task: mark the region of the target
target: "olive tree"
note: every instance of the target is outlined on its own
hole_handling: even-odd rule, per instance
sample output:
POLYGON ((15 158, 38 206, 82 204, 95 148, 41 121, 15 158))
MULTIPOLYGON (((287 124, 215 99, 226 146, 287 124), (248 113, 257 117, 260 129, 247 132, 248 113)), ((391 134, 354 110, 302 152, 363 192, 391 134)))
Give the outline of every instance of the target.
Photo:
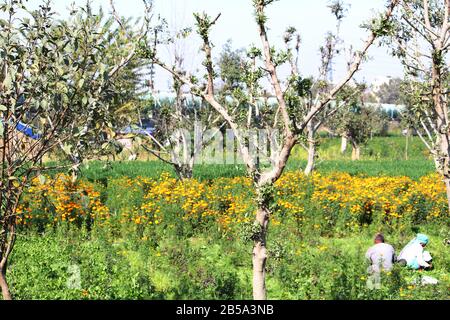
POLYGON ((381 110, 375 107, 366 105, 363 96, 365 85, 359 85, 355 86, 349 86, 341 92, 347 92, 336 100, 342 99, 345 101, 337 111, 332 119, 326 119, 327 126, 336 133, 347 138, 351 145, 352 149, 352 161, 360 160, 361 154, 361 147, 365 144, 372 138, 374 134, 382 131, 386 123, 385 119, 381 110))
MULTIPOLYGON (((378 37, 384 34, 387 24, 398 1, 394 0, 389 2, 386 12, 374 19, 371 24, 368 37, 361 50, 357 52, 349 70, 341 80, 317 97, 316 101, 303 112, 299 112, 300 106, 287 102, 294 91, 288 89, 292 87, 297 88, 297 95, 306 95, 310 87, 309 82, 298 77, 289 81, 289 88, 283 88, 284 84, 279 76, 278 67, 288 61, 288 54, 284 51, 278 51, 271 46, 267 32, 267 20, 266 9, 275 0, 253 0, 257 27, 262 47, 251 51, 255 61, 261 59, 261 65, 253 65, 256 82, 262 78, 259 74, 269 77, 274 96, 278 100, 274 110, 267 107, 267 111, 275 113, 275 120, 272 125, 272 130, 281 126, 282 132, 277 147, 271 155, 271 162, 269 166, 265 166, 252 155, 250 151, 248 140, 242 132, 245 128, 233 115, 228 105, 218 100, 214 81, 217 75, 212 56, 212 46, 210 38, 210 30, 217 22, 219 17, 212 18, 205 13, 195 15, 197 23, 197 31, 203 42, 202 50, 205 56, 204 65, 206 70, 204 83, 195 77, 188 77, 177 72, 158 57, 158 52, 150 46, 147 49, 147 56, 166 71, 170 73, 189 88, 191 92, 203 99, 217 111, 233 132, 248 173, 252 180, 255 193, 256 217, 252 239, 254 243, 253 252, 253 298, 259 300, 266 299, 266 291, 265 282, 267 257, 267 236, 274 194, 274 184, 282 174, 293 149, 302 139, 303 132, 311 119, 331 102, 360 68, 361 63, 367 52, 378 37)), ((259 108, 251 108, 249 114, 257 120, 261 115, 259 108)), ((253 101, 253 89, 248 87, 242 93, 250 96, 247 100, 253 101)), ((256 127, 261 126, 260 121, 252 121, 256 127)))
MULTIPOLYGON (((65 142, 59 141, 59 148, 70 161, 73 180, 77 178, 80 165, 83 161, 100 157, 107 154, 120 152, 122 148, 116 140, 117 136, 116 132, 118 127, 122 127, 128 124, 136 118, 134 108, 139 102, 139 92, 142 80, 142 70, 145 66, 144 61, 137 56, 138 42, 145 36, 149 29, 149 19, 145 19, 138 30, 137 21, 133 26, 130 20, 119 17, 116 12, 113 1, 110 0, 112 14, 107 16, 100 7, 99 12, 93 12, 89 1, 85 7, 72 7, 69 19, 61 23, 72 27, 72 35, 75 39, 65 47, 74 53, 65 60, 66 65, 76 67, 69 71, 76 78, 83 82, 77 93, 73 95, 72 103, 79 106, 79 112, 73 114, 73 120, 70 126, 60 128, 68 138, 65 142), (85 79, 95 81, 100 76, 106 79, 108 86, 92 90, 91 83, 85 79), (79 123, 85 124, 80 131, 79 123)), ((151 12, 151 2, 146 2, 146 11, 151 12)))
POLYGON ((0 5, 0 102, 0 286, 4 300, 12 298, 6 278, 7 265, 17 237, 16 226, 17 216, 16 211, 24 190, 30 182, 31 178, 50 168, 42 165, 43 157, 62 145, 69 151, 78 149, 78 142, 83 141, 85 135, 100 135, 111 106, 117 96, 117 89, 113 81, 127 63, 129 53, 110 51, 102 38, 90 33, 98 31, 98 25, 89 7, 71 10, 71 18, 65 21, 56 19, 49 1, 44 2, 33 12, 26 7, 26 1, 18 0, 5 0, 0 5), (116 62, 106 64, 105 60, 116 62))

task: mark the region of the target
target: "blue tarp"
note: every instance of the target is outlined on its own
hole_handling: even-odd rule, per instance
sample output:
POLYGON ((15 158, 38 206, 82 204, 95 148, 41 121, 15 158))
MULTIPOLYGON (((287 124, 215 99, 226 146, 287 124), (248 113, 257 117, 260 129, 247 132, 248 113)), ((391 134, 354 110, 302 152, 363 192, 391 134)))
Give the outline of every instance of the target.
MULTIPOLYGON (((33 128, 21 122, 18 122, 17 126, 16 124, 16 129, 20 132, 29 137, 32 139, 37 140, 41 138, 41 135, 33 132, 33 128)), ((19 98, 16 104, 16 107, 20 107, 24 104, 26 100, 24 95, 22 93, 19 98)), ((0 122, 3 122, 2 118, 1 120, 0 118, 0 122)))
POLYGON ((139 125, 129 126, 121 130, 121 133, 128 134, 132 133, 133 134, 147 135, 151 135, 156 131, 155 126, 155 125, 152 120, 144 119, 145 120, 141 120, 142 125, 139 125))
POLYGON ((122 133, 126 134, 130 134, 130 133, 134 134, 149 135, 149 134, 152 135, 155 131, 155 129, 153 128, 145 128, 139 127, 136 129, 134 129, 130 126, 122 130, 122 133))
MULTIPOLYGON (((33 128, 21 122, 18 122, 17 126, 16 124, 16 130, 17 130, 22 133, 28 137, 32 139, 37 140, 41 138, 41 134, 40 134, 33 132, 33 128)), ((0 123, 1 121, 3 124, 3 119, 0 119, 0 123)), ((11 120, 10 122, 12 122, 11 120)))
POLYGON ((16 127, 16 129, 32 139, 37 140, 41 138, 41 135, 37 133, 34 133, 32 128, 29 126, 20 122, 19 122, 16 127))

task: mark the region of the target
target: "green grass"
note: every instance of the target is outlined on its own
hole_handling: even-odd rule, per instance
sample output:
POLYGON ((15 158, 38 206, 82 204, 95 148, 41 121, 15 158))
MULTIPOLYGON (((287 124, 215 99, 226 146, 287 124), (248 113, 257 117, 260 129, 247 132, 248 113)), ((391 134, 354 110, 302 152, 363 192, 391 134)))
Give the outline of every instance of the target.
POLYGON ((335 161, 324 161, 317 166, 317 171, 325 174, 335 172, 346 172, 352 175, 383 176, 407 176, 413 179, 417 179, 421 177, 435 172, 435 170, 433 162, 428 160, 383 160, 379 161, 373 160, 351 161, 348 160, 344 161, 333 160, 335 161))
MULTIPOLYGON (((95 229, 89 234, 82 230, 61 228, 39 236, 34 234, 21 234, 12 257, 8 273, 13 294, 16 299, 188 299, 199 300, 232 299, 252 299, 251 282, 252 277, 251 256, 251 244, 231 238, 216 237, 213 232, 180 237, 170 233, 153 234, 143 238, 137 230, 129 229, 118 234, 106 229, 95 229), (66 285, 74 275, 70 270, 75 266, 80 271, 80 287, 71 288, 66 285)), ((267 268, 267 290, 269 299, 303 300, 308 299, 395 299, 450 299, 450 277, 448 247, 441 242, 445 232, 438 227, 428 226, 420 230, 428 233, 431 239, 428 250, 433 253, 435 270, 424 273, 397 267, 382 282, 382 289, 373 291, 366 289, 367 265, 364 259, 365 252, 372 244, 373 230, 369 229, 354 235, 339 238, 325 237, 312 233, 305 233, 300 237, 285 227, 274 227, 270 234, 269 245, 269 258, 267 268), (441 282, 436 286, 412 286, 411 282, 422 275, 433 276, 441 282)), ((400 233, 386 233, 387 241, 393 245, 397 252, 410 240, 412 233, 408 232, 400 233)))
MULTIPOLYGON (((154 230, 128 224, 118 224, 107 227, 95 227, 90 231, 63 224, 40 233, 30 230, 20 231, 7 274, 15 299, 251 299, 252 264, 251 259, 252 243, 244 241, 238 232, 223 236, 215 226, 190 230, 188 223, 171 220, 171 207, 166 207, 168 223, 154 230), (80 271, 81 288, 69 288, 67 284, 72 275, 69 269, 74 266, 80 271)), ((268 241, 267 290, 270 299, 450 299, 450 277, 448 247, 442 241, 450 236, 447 225, 425 224, 418 229, 406 228, 401 230, 374 225, 344 234, 331 229, 329 234, 322 234, 314 225, 321 213, 309 209, 305 211, 312 219, 299 230, 289 218, 280 225, 271 225, 268 241), (365 283, 367 265, 363 255, 372 242, 373 233, 383 231, 389 243, 393 244, 397 252, 419 231, 429 234, 431 240, 429 248, 435 260, 435 269, 427 274, 440 280, 439 286, 413 287, 410 282, 421 274, 410 270, 396 268, 385 282, 382 290, 376 291, 367 290, 365 283)), ((404 158, 404 137, 373 138, 363 149, 361 161, 350 161, 350 154, 340 155, 340 139, 323 139, 319 148, 320 156, 316 170, 323 174, 335 172, 347 172, 353 175, 382 176, 406 176, 416 179, 435 171, 432 163, 418 138, 412 138, 408 161, 404 158)), ((112 180, 123 177, 134 178, 138 176, 157 178, 164 172, 174 173, 171 166, 156 161, 107 163, 91 162, 82 168, 82 178, 104 185, 106 204, 113 209, 120 211, 120 205, 130 207, 140 203, 143 195, 117 188, 112 180), (117 194, 121 195, 123 200, 119 206, 117 194)), ((221 165, 200 165, 195 167, 194 176, 200 180, 210 180, 220 177, 245 176, 245 166, 221 165)), ((287 167, 286 171, 303 170, 306 164, 304 151, 297 147, 287 167)))
MULTIPOLYGON (((406 137, 400 136, 392 136, 388 137, 375 137, 369 140, 365 145, 361 146, 361 154, 362 160, 425 160, 430 159, 428 151, 422 142, 419 137, 409 137, 408 148, 408 156, 406 159, 406 137)), ((317 141, 319 142, 318 153, 320 158, 324 160, 351 160, 351 145, 349 144, 345 154, 341 154, 340 150, 341 146, 341 138, 321 138, 317 141)), ((307 159, 307 153, 302 147, 297 147, 293 155, 294 158, 303 160, 307 159)))
MULTIPOLYGON (((434 165, 420 139, 416 137, 410 137, 408 160, 405 160, 404 150, 406 141, 404 137, 395 136, 391 137, 375 137, 362 147, 362 159, 358 161, 351 161, 351 147, 344 156, 340 152, 340 138, 322 138, 319 148, 319 157, 317 161, 317 171, 324 174, 332 172, 347 172, 353 175, 384 176, 406 176, 417 179, 434 171, 434 165)), ((108 179, 126 176, 133 178, 139 176, 155 178, 160 176, 164 171, 175 175, 172 167, 159 161, 137 161, 133 162, 123 161, 109 163, 96 161, 90 163, 82 168, 82 176, 91 181, 104 181, 108 179)), ((208 180, 220 177, 246 176, 246 169, 244 165, 197 165, 194 169, 194 178, 201 180, 208 180)), ((288 163, 286 171, 305 170, 307 154, 301 147, 297 147, 288 163)))
MULTIPOLYGON (((354 161, 346 160, 331 160, 319 161, 316 168, 319 173, 326 174, 334 172, 346 172, 352 175, 383 176, 407 176, 416 179, 434 172, 434 166, 432 161, 423 159, 419 160, 379 160, 381 161, 371 160, 354 161)), ((143 162, 137 161, 134 162, 116 162, 107 164, 103 162, 92 162, 82 168, 82 177, 90 181, 104 182, 109 179, 118 178, 125 176, 132 178, 139 176, 145 177, 156 178, 160 176, 162 172, 168 172, 175 176, 172 166, 156 161, 143 162)), ((209 180, 221 177, 229 177, 246 176, 246 171, 245 166, 241 165, 236 166, 232 165, 197 165, 194 169, 194 178, 201 180, 209 180)), ((304 170, 307 161, 291 159, 288 164, 286 171, 304 170)))

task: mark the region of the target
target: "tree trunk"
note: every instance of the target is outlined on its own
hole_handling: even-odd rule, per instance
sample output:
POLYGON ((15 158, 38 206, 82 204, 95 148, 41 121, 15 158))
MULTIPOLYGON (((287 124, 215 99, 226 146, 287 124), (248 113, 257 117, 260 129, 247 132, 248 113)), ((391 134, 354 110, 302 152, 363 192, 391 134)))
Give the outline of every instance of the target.
POLYGON ((348 143, 348 139, 347 136, 343 135, 341 139, 341 154, 344 154, 346 152, 348 143))
POLYGON ((448 178, 444 179, 444 180, 446 187, 446 192, 448 205, 449 211, 450 213, 450 179, 448 178))
POLYGON ((6 263, 2 263, 4 264, 0 265, 0 287, 2 294, 4 300, 12 300, 12 297, 10 292, 9 287, 6 280, 6 263))
POLYGON ((181 164, 183 165, 177 165, 175 166, 175 170, 177 175, 180 180, 184 180, 193 178, 193 169, 190 165, 186 164, 181 164))
POLYGON ((438 171, 443 177, 446 187, 449 209, 450 213, 450 154, 450 140, 448 106, 444 95, 443 74, 443 66, 445 59, 443 55, 442 44, 434 45, 437 47, 433 50, 432 73, 432 92, 434 108, 437 115, 437 126, 438 132, 436 144, 438 147, 438 152, 435 156, 435 161, 438 171))
POLYGON ((72 183, 74 183, 78 180, 79 176, 79 168, 82 162, 80 158, 76 156, 72 155, 70 157, 72 164, 71 170, 70 168, 72 179, 72 183))
POLYGON ((253 252, 253 296, 254 300, 266 300, 267 297, 266 292, 265 280, 266 272, 266 264, 267 258, 266 239, 268 226, 270 213, 268 209, 262 204, 258 210, 256 219, 260 227, 260 231, 255 235, 255 242, 253 252))
POLYGON ((409 158, 408 152, 409 146, 409 129, 406 135, 406 139, 405 152, 405 160, 408 160, 409 158))
POLYGON ((256 222, 258 226, 258 230, 254 233, 253 238, 254 242, 253 257, 253 296, 254 300, 266 300, 267 298, 265 281, 266 273, 267 252, 266 241, 270 216, 270 205, 273 200, 273 195, 271 189, 274 185, 269 183, 264 185, 256 185, 256 190, 257 198, 256 200, 258 209, 256 217, 256 222))
MULTIPOLYGON (((1 223, 0 236, 0 288, 4 300, 12 300, 12 298, 6 278, 6 272, 8 263, 8 259, 13 249, 16 238, 16 213, 22 192, 22 189, 16 189, 10 180, 7 184, 3 181, 0 185, 6 185, 7 192, 1 191, 0 194, 0 202, 1 206, 0 211, 1 223)), ((12 176, 12 172, 8 172, 8 176, 12 176)))
POLYGON ((352 145, 352 161, 359 161, 360 159, 360 146, 357 144, 353 142, 352 145))
POLYGON ((450 155, 447 137, 443 134, 440 135, 446 137, 441 137, 439 142, 440 146, 440 153, 434 156, 435 167, 437 172, 441 175, 446 186, 446 192, 448 204, 448 209, 450 213, 450 173, 449 171, 450 155))
POLYGON ((440 174, 442 177, 444 174, 444 172, 441 167, 440 161, 438 156, 434 155, 433 154, 433 158, 435 166, 436 172, 440 174))
POLYGON ((308 162, 304 172, 308 177, 314 171, 315 167, 316 150, 316 146, 313 128, 312 125, 308 124, 307 128, 308 134, 308 162))

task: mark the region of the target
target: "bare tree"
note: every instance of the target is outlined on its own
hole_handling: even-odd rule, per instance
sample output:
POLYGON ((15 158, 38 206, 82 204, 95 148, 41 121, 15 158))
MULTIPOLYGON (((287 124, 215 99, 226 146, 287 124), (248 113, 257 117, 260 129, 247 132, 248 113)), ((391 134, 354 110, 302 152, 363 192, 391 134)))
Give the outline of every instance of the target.
POLYGON ((419 136, 434 158, 437 172, 441 175, 446 186, 448 202, 450 211, 450 127, 448 105, 448 96, 449 74, 448 63, 450 43, 450 0, 401 0, 399 10, 395 17, 395 24, 389 39, 395 56, 399 57, 404 67, 409 81, 402 87, 407 96, 408 110, 406 117, 410 119, 419 136))
MULTIPOLYGON (((175 94, 175 99, 158 99, 154 97, 155 101, 152 112, 152 116, 156 126, 156 133, 146 133, 144 137, 146 139, 140 144, 144 149, 157 158, 173 167, 179 179, 183 180, 193 178, 194 165, 201 161, 202 151, 204 147, 210 144, 226 123, 220 124, 221 118, 211 107, 202 100, 191 94, 185 94, 184 89, 184 84, 177 78, 173 76, 173 91, 175 94), (218 126, 212 134, 208 134, 216 124, 218 126)), ((175 49, 175 60, 174 71, 183 75, 188 74, 183 69, 183 56, 175 49)))
MULTIPOLYGON (((320 47, 321 63, 319 69, 319 75, 315 81, 301 78, 298 67, 299 55, 301 44, 301 38, 294 27, 289 27, 285 33, 284 40, 289 57, 292 73, 291 83, 301 80, 302 82, 309 81, 313 82, 305 95, 300 92, 294 92, 294 104, 299 104, 304 105, 302 112, 311 108, 312 105, 332 88, 333 84, 333 61, 344 52, 349 52, 347 66, 350 70, 355 57, 352 47, 344 48, 343 40, 340 37, 340 31, 343 20, 348 10, 344 2, 340 0, 335 0, 329 6, 330 10, 336 21, 336 28, 335 33, 329 31, 326 36, 324 45, 320 47), (291 43, 294 39, 296 40, 294 48, 291 43)), ((359 90, 347 88, 350 85, 346 85, 346 89, 339 92, 339 98, 331 102, 320 112, 313 116, 306 126, 306 142, 300 144, 308 152, 308 161, 304 171, 305 175, 310 175, 315 169, 317 154, 317 140, 316 136, 319 129, 331 119, 341 109, 352 101, 359 94, 359 90)), ((348 132, 344 130, 339 130, 342 138, 342 154, 347 149, 346 145, 349 137, 348 132)), ((353 149, 358 151, 359 155, 359 147, 353 149)))
MULTIPOLYGON (((380 18, 374 19, 370 29, 370 34, 361 51, 357 53, 351 67, 345 76, 335 85, 318 97, 305 113, 301 114, 287 102, 288 90, 282 88, 282 82, 278 76, 277 67, 286 62, 288 55, 284 52, 278 52, 271 46, 268 38, 266 25, 267 19, 266 8, 274 0, 254 0, 253 2, 262 48, 259 52, 255 51, 255 57, 262 56, 263 66, 259 68, 270 78, 273 91, 277 101, 275 120, 271 128, 276 130, 279 122, 283 132, 278 148, 271 156, 272 164, 269 168, 264 168, 252 155, 241 129, 245 128, 233 116, 227 105, 217 100, 214 82, 216 76, 212 56, 212 47, 209 34, 212 27, 217 21, 220 16, 212 18, 205 14, 195 14, 198 32, 203 42, 203 51, 206 57, 204 64, 206 71, 206 82, 202 87, 194 77, 187 77, 179 73, 159 59, 154 48, 149 47, 147 54, 153 61, 182 82, 195 94, 201 97, 217 111, 227 123, 234 133, 244 162, 247 168, 248 174, 252 178, 256 195, 255 202, 257 209, 254 234, 252 238, 254 242, 253 255, 253 295, 256 300, 266 299, 266 289, 265 285, 267 254, 267 235, 274 193, 274 184, 282 175, 294 146, 298 144, 302 134, 310 120, 330 103, 360 68, 361 63, 367 52, 377 38, 385 32, 386 23, 390 18, 398 0, 394 0, 390 2, 386 11, 380 18)), ((303 91, 308 91, 308 82, 296 81, 303 91)))
POLYGON ((190 98, 183 94, 182 85, 178 79, 174 79, 175 100, 167 99, 154 104, 153 117, 156 127, 156 132, 152 133, 146 133, 145 138, 141 145, 145 150, 160 160, 172 166, 180 180, 189 179, 193 177, 194 166, 201 161, 202 151, 204 147, 210 144, 223 126, 223 124, 216 129, 209 129, 218 124, 221 118, 217 116, 213 110, 207 110, 208 106, 193 96, 190 98), (213 134, 208 135, 208 130, 214 130, 213 134))

